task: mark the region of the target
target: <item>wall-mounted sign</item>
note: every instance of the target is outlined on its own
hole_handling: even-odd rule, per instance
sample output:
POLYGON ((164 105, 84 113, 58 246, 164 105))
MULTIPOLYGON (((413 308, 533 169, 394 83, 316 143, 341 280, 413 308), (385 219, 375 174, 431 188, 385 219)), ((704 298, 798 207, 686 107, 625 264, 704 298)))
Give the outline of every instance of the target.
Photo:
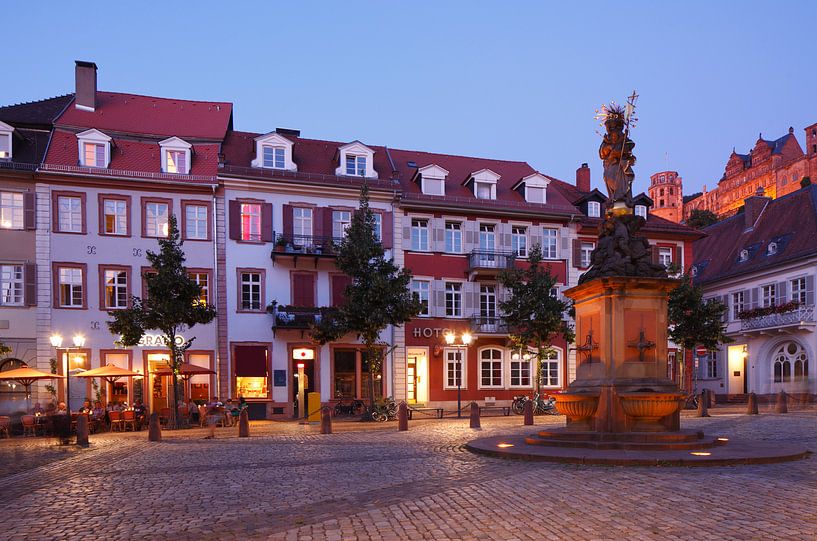
POLYGON ((276 387, 286 387, 286 370, 273 370, 273 385, 276 387))
MULTIPOLYGON (((142 337, 137 346, 145 347, 156 346, 162 347, 166 347, 164 339, 164 335, 160 334, 149 334, 145 333, 142 337)), ((175 335, 175 344, 178 346, 183 346, 186 341, 184 337, 180 335, 175 335)))
POLYGON ((310 348, 295 348, 292 352, 293 359, 298 360, 313 360, 315 357, 315 353, 314 349, 310 348))
POLYGON ((419 327, 415 327, 413 330, 413 337, 416 338, 443 338, 445 334, 450 332, 454 332, 454 330, 449 328, 441 328, 419 327))

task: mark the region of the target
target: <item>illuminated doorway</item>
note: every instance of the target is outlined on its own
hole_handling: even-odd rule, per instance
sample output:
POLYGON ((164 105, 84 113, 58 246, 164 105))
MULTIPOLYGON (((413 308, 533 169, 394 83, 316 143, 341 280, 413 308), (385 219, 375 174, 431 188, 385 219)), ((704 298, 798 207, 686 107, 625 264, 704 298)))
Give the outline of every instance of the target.
POLYGON ((406 386, 407 402, 411 404, 425 404, 428 400, 428 357, 426 348, 409 349, 407 356, 406 386))
POLYGON ((748 350, 746 345, 732 345, 728 347, 728 394, 747 394, 746 367, 746 362, 748 355, 748 350))

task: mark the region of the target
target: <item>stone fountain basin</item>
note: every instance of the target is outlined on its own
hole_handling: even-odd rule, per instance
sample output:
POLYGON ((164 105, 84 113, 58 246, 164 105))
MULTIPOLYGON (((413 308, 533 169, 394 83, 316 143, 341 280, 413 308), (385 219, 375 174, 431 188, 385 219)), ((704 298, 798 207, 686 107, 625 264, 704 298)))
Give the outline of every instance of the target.
POLYGON ((623 410, 626 415, 636 418, 645 419, 659 419, 673 414, 681 407, 682 401, 685 397, 685 393, 675 392, 667 392, 637 391, 633 392, 619 393, 620 402, 623 410))
POLYGON ((585 419, 593 416, 598 408, 599 395, 595 394, 577 393, 561 393, 555 395, 556 405, 558 412, 573 420, 585 419))

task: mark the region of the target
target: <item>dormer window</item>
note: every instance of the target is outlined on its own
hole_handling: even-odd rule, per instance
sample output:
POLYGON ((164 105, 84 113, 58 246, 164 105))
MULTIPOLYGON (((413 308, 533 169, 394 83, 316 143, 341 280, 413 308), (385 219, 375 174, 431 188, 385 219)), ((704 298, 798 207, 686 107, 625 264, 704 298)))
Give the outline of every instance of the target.
POLYGON ((550 179, 538 173, 535 173, 520 180, 512 189, 520 193, 528 203, 546 204, 547 200, 547 188, 550 182, 550 179))
POLYGON ((483 169, 470 175, 464 184, 473 183, 472 189, 476 198, 481 199, 496 200, 496 186, 500 176, 496 173, 488 169, 483 169))
POLYGON ((428 195, 445 196, 445 181, 449 173, 448 170, 434 164, 431 164, 418 169, 414 179, 415 183, 419 179, 422 193, 428 195))
POLYGON ((10 159, 12 156, 12 134, 14 129, 13 127, 2 122, 0 122, 0 159, 10 159))
POLYGON ((336 170, 336 175, 361 177, 368 178, 376 178, 377 174, 373 168, 374 154, 373 150, 358 141, 356 141, 339 147, 338 152, 339 166, 336 170))
POLYGON ((162 171, 165 173, 178 174, 189 174, 191 162, 191 153, 192 145, 177 137, 172 137, 159 143, 161 149, 162 171))
POLYGON ((277 146, 264 145, 262 146, 263 152, 263 167, 268 168, 285 169, 285 148, 277 146))
POLYGON ((475 182, 475 194, 478 199, 495 199, 495 186, 489 183, 481 182, 475 182))
POLYGON ((601 213, 601 204, 596 201, 588 201, 588 217, 600 217, 601 213))
POLYGON ((366 177, 366 165, 367 161, 366 156, 361 156, 346 154, 346 175, 353 176, 357 176, 366 177))
POLYGON ((634 214, 641 217, 645 219, 647 219, 647 207, 644 205, 636 205, 634 208, 634 214))
POLYGON ((293 171, 297 171, 297 167, 293 161, 293 156, 292 152, 293 142, 275 131, 255 138, 256 150, 256 158, 251 162, 251 166, 257 168, 276 169, 293 171))
POLYGON ((79 161, 80 165, 85 167, 104 168, 108 168, 110 161, 111 138, 98 130, 91 129, 77 134, 79 161))
POLYGON ((748 250, 744 249, 740 251, 739 258, 740 261, 743 262, 747 261, 749 258, 749 254, 748 250))
POLYGON ((774 255, 776 254, 778 250, 778 246, 776 242, 770 242, 767 248, 767 255, 774 255))

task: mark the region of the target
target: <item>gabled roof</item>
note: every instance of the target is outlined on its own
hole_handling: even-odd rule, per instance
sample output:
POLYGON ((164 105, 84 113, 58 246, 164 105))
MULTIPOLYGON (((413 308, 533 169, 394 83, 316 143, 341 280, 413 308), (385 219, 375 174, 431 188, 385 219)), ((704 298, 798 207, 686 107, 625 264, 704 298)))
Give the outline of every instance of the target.
POLYGON ((578 192, 582 195, 572 203, 577 205, 582 203, 586 201, 590 201, 605 202, 608 198, 597 189, 595 188, 588 192, 578 192))
POLYGON ((94 111, 81 110, 69 105, 56 121, 57 126, 79 128, 94 128, 113 133, 167 137, 176 136, 187 139, 222 140, 232 124, 232 104, 228 102, 213 102, 181 100, 121 93, 97 91, 96 96, 96 107, 94 111))
POLYGON ((0 107, 0 120, 16 127, 26 127, 33 128, 50 129, 55 120, 73 99, 73 94, 67 94, 41 100, 11 105, 0 107))
POLYGON ((697 270, 696 280, 702 284, 738 275, 761 271, 800 258, 817 254, 817 185, 811 185, 769 202, 752 229, 746 229, 744 213, 738 214, 705 228, 706 237, 695 242, 694 249, 697 270), (779 250, 773 255, 768 254, 767 246, 771 242, 776 242, 779 250), (742 249, 751 252, 747 261, 741 261, 739 256, 742 249))
POLYGON ((633 205, 643 205, 648 207, 652 207, 654 205, 654 201, 648 196, 643 192, 633 197, 633 205))

